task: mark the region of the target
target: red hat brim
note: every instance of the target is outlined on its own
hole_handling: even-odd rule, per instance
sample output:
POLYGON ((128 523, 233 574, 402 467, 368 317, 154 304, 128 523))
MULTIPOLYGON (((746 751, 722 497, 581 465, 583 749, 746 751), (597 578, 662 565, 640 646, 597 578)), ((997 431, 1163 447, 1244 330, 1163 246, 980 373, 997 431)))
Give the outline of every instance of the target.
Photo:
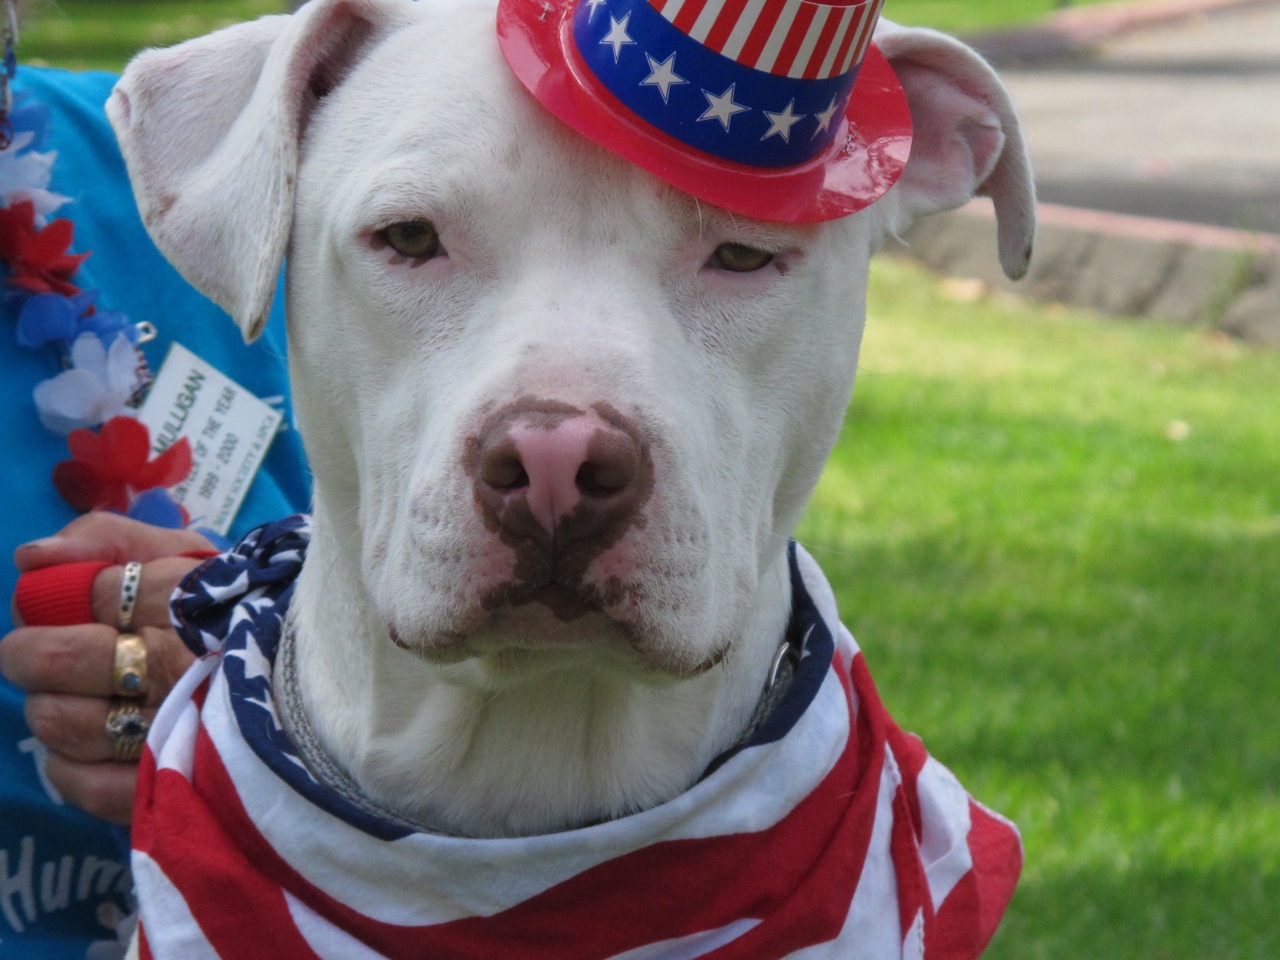
POLYGON ((831 220, 859 211, 884 195, 899 179, 911 152, 912 124, 906 96, 890 64, 873 45, 863 62, 838 135, 826 151, 799 165, 781 168, 754 167, 715 157, 688 146, 637 117, 598 82, 577 54, 571 26, 575 0, 558 0, 541 4, 523 0, 499 0, 497 25, 500 48, 519 80, 545 108, 584 136, 687 193, 725 209, 760 220, 798 223, 831 220))

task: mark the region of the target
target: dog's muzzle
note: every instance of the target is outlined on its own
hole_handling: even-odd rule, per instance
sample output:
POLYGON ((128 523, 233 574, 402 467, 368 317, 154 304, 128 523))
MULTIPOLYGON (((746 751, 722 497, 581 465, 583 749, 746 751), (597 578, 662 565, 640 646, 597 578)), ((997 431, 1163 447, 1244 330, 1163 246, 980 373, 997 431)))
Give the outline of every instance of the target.
POLYGON ((554 400, 523 398, 491 414, 467 444, 465 467, 472 480, 476 507, 487 529, 516 554, 513 580, 490 591, 484 605, 491 610, 508 603, 543 602, 559 618, 568 621, 610 603, 608 584, 589 578, 589 565, 637 523, 655 484, 650 445, 632 421, 604 403, 585 409, 554 400))

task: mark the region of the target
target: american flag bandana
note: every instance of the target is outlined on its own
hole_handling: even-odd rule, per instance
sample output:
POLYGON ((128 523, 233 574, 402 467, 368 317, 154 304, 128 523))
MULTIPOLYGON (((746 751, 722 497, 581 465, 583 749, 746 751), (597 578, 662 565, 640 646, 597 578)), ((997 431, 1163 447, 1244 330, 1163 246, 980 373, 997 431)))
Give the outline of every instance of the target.
POLYGON ((801 654, 786 696, 746 743, 720 758, 699 782, 661 807, 564 833, 515 839, 467 839, 417 831, 354 804, 313 778, 280 725, 270 679, 286 612, 310 534, 305 518, 293 518, 255 530, 233 551, 194 570, 175 598, 174 615, 187 642, 204 655, 182 679, 157 715, 142 762, 135 810, 133 867, 142 908, 141 957, 160 960, 429 958, 435 960, 772 960, 963 959, 980 954, 1012 895, 1023 857, 1014 825, 976 803, 915 737, 900 731, 883 709, 854 640, 836 619, 833 594, 806 552, 792 547, 793 611, 788 636, 801 654))

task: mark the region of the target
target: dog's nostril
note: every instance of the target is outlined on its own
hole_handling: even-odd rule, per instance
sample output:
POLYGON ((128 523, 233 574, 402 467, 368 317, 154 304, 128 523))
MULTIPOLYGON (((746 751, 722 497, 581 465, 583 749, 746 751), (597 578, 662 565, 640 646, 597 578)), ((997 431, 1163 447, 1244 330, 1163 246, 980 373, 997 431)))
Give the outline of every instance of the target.
POLYGON ((580 466, 575 479, 576 485, 581 492, 588 495, 606 495, 625 488, 629 482, 628 478, 624 476, 616 469, 603 468, 591 463, 580 466))
POLYGON ((520 489, 528 487, 530 480, 523 464, 515 449, 494 454, 484 459, 481 469, 481 479, 490 488, 503 491, 520 489))
POLYGON ((589 496, 606 496, 626 490, 635 480, 639 469, 639 458, 634 444, 625 434, 600 432, 592 440, 587 459, 577 470, 575 481, 578 491, 589 496))

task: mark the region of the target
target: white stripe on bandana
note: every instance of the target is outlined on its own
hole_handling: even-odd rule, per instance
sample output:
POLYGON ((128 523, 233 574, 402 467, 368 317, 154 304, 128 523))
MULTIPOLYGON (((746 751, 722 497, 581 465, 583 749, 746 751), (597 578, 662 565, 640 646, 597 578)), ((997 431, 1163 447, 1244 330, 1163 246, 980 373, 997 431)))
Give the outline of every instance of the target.
POLYGON ((464 839, 417 832, 358 807, 312 778, 278 721, 270 679, 285 615, 310 534, 305 519, 294 518, 253 531, 232 553, 200 566, 184 584, 173 611, 187 641, 208 650, 166 700, 154 724, 142 764, 134 822, 134 870, 142 905, 143 957, 171 960, 218 958, 502 960, 852 960, 895 957, 961 960, 979 955, 997 926, 1021 870, 1021 845, 1014 826, 974 802, 950 773, 886 716, 853 638, 838 622, 829 587, 809 555, 793 548, 793 614, 787 637, 804 650, 785 698, 747 743, 719 760, 697 785, 664 805, 619 820, 553 835, 501 840, 464 839))

